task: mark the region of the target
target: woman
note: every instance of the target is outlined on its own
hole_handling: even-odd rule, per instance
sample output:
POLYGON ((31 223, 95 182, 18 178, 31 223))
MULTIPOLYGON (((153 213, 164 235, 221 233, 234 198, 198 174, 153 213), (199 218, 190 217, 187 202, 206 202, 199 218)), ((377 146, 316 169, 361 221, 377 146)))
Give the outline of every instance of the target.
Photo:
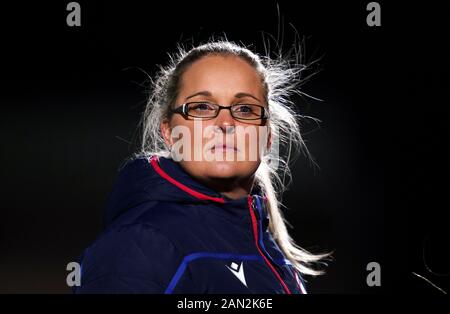
POLYGON ((179 54, 171 58, 172 64, 162 68, 153 82, 152 93, 143 117, 143 133, 142 150, 129 160, 121 170, 107 207, 104 231, 81 257, 81 286, 75 289, 75 293, 274 293, 291 294, 306 293, 302 275, 317 275, 321 273, 310 266, 326 255, 314 255, 298 247, 288 233, 277 198, 282 190, 276 187, 277 173, 288 173, 287 163, 289 156, 278 156, 278 143, 304 147, 294 112, 289 107, 287 98, 299 83, 299 76, 302 66, 281 58, 277 60, 263 59, 248 49, 221 39, 194 48, 187 52, 180 48, 179 54))

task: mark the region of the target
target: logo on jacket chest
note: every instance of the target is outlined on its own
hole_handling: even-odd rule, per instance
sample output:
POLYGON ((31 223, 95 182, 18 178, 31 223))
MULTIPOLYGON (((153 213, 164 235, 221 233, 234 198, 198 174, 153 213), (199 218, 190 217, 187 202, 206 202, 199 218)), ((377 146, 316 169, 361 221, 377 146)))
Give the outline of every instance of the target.
POLYGON ((232 262, 230 266, 226 265, 226 267, 243 283, 247 288, 247 285, 244 272, 243 262, 242 262, 239 264, 232 262))

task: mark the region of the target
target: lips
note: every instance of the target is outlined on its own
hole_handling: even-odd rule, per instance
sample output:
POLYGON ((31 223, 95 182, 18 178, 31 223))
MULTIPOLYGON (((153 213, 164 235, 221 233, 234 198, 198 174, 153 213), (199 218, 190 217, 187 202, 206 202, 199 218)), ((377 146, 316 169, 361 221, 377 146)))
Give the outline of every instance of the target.
POLYGON ((213 146, 212 145, 211 150, 222 150, 224 151, 229 150, 238 151, 238 150, 235 146, 227 144, 217 144, 213 146))

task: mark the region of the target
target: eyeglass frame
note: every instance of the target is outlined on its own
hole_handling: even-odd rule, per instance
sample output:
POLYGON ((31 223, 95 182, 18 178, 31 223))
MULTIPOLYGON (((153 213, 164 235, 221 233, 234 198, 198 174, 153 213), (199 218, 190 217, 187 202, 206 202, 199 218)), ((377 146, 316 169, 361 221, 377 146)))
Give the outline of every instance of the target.
POLYGON ((269 117, 269 111, 264 106, 255 104, 247 104, 243 103, 235 104, 228 106, 223 106, 219 104, 206 101, 192 101, 194 102, 189 102, 181 104, 181 105, 174 109, 170 108, 170 113, 177 113, 183 115, 185 118, 188 117, 203 119, 207 120, 208 119, 213 119, 217 117, 222 109, 226 109, 230 110, 230 113, 233 118, 238 121, 252 121, 261 120, 261 122, 266 121, 269 117), (212 104, 218 107, 217 114, 212 117, 208 117, 204 118, 196 116, 189 115, 187 111, 188 106, 187 105, 193 103, 207 103, 212 104), (239 105, 248 105, 260 107, 262 111, 261 117, 249 119, 241 118, 236 118, 233 114, 231 108, 239 105))

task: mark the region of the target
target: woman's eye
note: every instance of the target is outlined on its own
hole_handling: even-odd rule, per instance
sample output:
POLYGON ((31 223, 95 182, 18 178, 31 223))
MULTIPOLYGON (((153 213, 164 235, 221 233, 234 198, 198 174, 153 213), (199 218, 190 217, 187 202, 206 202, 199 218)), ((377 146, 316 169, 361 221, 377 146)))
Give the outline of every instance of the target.
POLYGON ((235 111, 241 113, 251 113, 253 110, 251 106, 247 105, 240 105, 235 108, 235 111))
POLYGON ((200 111, 210 110, 214 110, 213 106, 211 104, 207 103, 197 103, 199 104, 195 104, 192 109, 200 111))

